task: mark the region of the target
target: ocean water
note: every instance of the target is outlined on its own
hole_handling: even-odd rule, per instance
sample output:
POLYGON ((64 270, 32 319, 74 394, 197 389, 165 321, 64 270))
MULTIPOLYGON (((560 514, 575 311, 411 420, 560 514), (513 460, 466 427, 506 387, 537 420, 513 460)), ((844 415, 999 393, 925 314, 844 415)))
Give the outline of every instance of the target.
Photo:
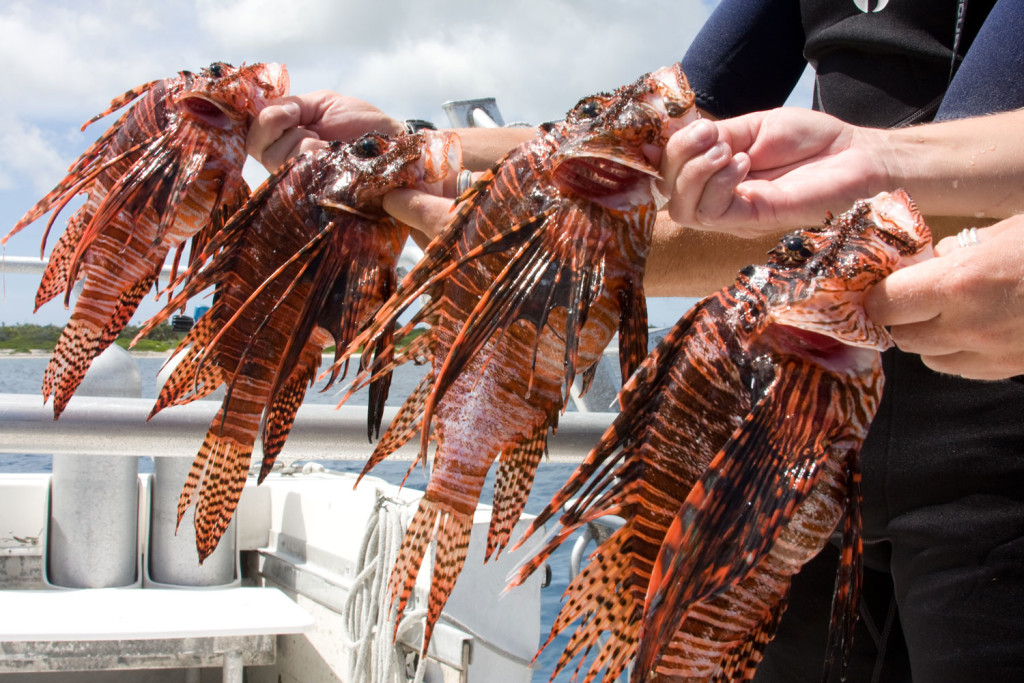
MULTIPOLYGON (((570 581, 569 558, 578 534, 568 540, 550 557, 551 583, 542 590, 541 642, 545 641, 561 605, 561 598, 570 581)), ((41 381, 48 359, 44 357, 0 357, 0 393, 29 394, 41 398, 41 381)), ((526 506, 526 512, 535 514, 541 510, 575 469, 575 464, 544 462, 539 467, 531 495, 526 506)), ((52 470, 52 460, 49 456, 0 453, 0 472, 48 472, 52 470)), ((395 373, 387 404, 397 406, 412 391, 425 371, 426 367, 404 366, 395 373)), ((533 680, 540 683, 548 680, 568 639, 567 635, 560 635, 539 655, 533 680)), ((156 398, 156 375, 166 360, 161 357, 135 357, 141 375, 143 398, 156 398)), ((374 469, 373 474, 393 484, 399 484, 409 468, 410 462, 384 461, 374 469)), ((335 404, 339 399, 334 389, 321 393, 323 383, 319 382, 308 389, 305 401, 310 403, 335 404)), ((321 461, 330 471, 361 472, 363 461, 321 461)), ((421 489, 427 484, 422 467, 416 466, 405 483, 407 487, 421 489)), ((493 467, 480 502, 487 504, 491 503, 494 469, 493 467)), ((140 472, 152 472, 152 458, 141 457, 139 463, 140 472)), ((366 405, 366 397, 364 391, 350 399, 350 405, 366 405)), ((575 664, 571 664, 555 681, 570 681, 575 664)))

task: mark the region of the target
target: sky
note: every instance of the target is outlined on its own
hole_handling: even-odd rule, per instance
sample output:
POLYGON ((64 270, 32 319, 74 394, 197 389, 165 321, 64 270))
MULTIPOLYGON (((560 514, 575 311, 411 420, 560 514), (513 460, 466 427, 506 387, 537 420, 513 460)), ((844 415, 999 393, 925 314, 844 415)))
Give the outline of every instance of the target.
MULTIPOLYGON (((112 98, 139 84, 223 61, 235 64, 272 61, 287 64, 293 94, 326 89, 365 99, 398 118, 419 118, 448 123, 440 104, 452 100, 495 96, 505 122, 537 123, 559 118, 583 96, 618 87, 651 70, 678 61, 716 3, 712 0, 524 0, 500 3, 402 0, 199 0, 157 3, 128 0, 0 0, 0 69, 5 81, 0 117, 0 236, 63 177, 68 167, 116 117, 109 117, 80 132, 80 125, 105 108, 112 98)), ((33 297, 40 276, 8 272, 0 264, 0 323, 64 324, 69 315, 59 296, 33 314, 33 297)), ((38 256, 46 219, 31 225, 7 242, 4 256, 38 256)), ((670 325, 683 313, 678 300, 650 299, 651 324, 670 325)), ((261 166, 250 159, 244 177, 255 186, 266 176, 261 166)), ((137 324, 160 309, 150 295, 132 321, 137 324)), ((47 255, 71 212, 62 213, 47 244, 47 255)), ((809 101, 809 84, 802 83, 794 99, 809 101)))

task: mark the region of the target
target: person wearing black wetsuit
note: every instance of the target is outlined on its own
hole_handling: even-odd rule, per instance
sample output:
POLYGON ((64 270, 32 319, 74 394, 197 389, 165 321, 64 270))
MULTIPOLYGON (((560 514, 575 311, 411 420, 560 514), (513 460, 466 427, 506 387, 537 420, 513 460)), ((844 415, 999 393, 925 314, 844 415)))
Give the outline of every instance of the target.
MULTIPOLYGON (((885 395, 862 451, 865 556, 865 592, 848 681, 1024 681, 1024 376, 998 382, 973 381, 932 372, 916 356, 893 350, 884 354, 885 395)), ((858 126, 894 127, 1024 108, 1024 1, 1006 0, 722 0, 681 61, 702 109, 719 119, 783 105, 808 63, 815 69, 814 107, 858 126)), ((789 607, 757 673, 758 682, 819 680, 822 666, 838 551, 829 546, 794 579, 789 607)))

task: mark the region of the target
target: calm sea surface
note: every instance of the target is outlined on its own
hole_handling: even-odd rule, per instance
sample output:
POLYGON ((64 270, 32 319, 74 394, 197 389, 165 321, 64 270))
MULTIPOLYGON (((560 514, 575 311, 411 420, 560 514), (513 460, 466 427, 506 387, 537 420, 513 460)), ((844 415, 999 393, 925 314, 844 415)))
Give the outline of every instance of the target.
MULTIPOLYGON (((0 358, 0 393, 30 394, 42 401, 40 386, 48 359, 44 357, 0 358)), ((569 582, 569 558, 575 537, 566 542, 551 558, 552 582, 542 592, 541 641, 545 640, 561 605, 561 597, 569 582)), ((574 470, 574 464, 542 462, 526 510, 529 514, 539 512, 574 470)), ((53 468, 50 456, 0 453, 0 472, 49 472, 53 468)), ((425 367, 406 367, 398 369, 393 379, 388 405, 398 406, 411 392, 425 371, 425 367)), ((564 634, 555 639, 541 654, 533 680, 540 682, 547 681, 568 639, 564 634)), ((135 357, 142 380, 142 398, 156 398, 156 376, 165 358, 135 357)), ((373 474, 393 484, 400 484, 411 463, 384 461, 374 468, 373 474)), ((336 404, 339 397, 334 389, 320 393, 324 383, 317 383, 307 391, 306 403, 336 404)), ((359 472, 364 463, 360 461, 323 461, 323 466, 334 471, 359 472)), ((407 487, 421 489, 425 487, 426 481, 422 468, 417 466, 406 482, 407 487)), ((491 504, 494 467, 485 489, 480 502, 491 504)), ((142 457, 138 465, 141 472, 152 472, 152 458, 142 457)), ((366 405, 365 392, 350 399, 349 405, 366 405)), ((556 680, 569 681, 575 665, 571 665, 556 680)))

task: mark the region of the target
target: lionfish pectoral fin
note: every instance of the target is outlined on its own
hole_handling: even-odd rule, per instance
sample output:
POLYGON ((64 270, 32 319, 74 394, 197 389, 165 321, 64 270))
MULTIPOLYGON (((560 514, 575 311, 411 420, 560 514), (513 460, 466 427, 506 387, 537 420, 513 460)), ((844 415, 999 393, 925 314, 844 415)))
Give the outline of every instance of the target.
POLYGON ((546 449, 548 426, 545 420, 529 433, 520 443, 501 454, 494 485, 493 509, 489 528, 485 561, 498 554, 508 544, 513 528, 520 518, 530 492, 536 471, 546 449))
POLYGON ((788 399, 801 385, 799 372, 790 377, 782 372, 720 452, 715 456, 701 480, 694 486, 667 531, 651 574, 644 611, 642 640, 637 662, 643 671, 652 671, 686 609, 697 600, 708 598, 742 580, 760 562, 817 481, 823 463, 829 452, 825 446, 828 429, 812 423, 810 405, 805 416, 787 415, 788 399))
MULTIPOLYGON (((420 430, 423 406, 432 386, 432 373, 427 373, 403 404, 397 413, 359 475, 356 484, 379 463, 408 442, 420 430)), ((417 464, 418 460, 413 462, 409 472, 417 464)))
POLYGON ((647 306, 643 287, 641 282, 631 282, 629 287, 620 291, 619 296, 620 302, 619 353, 621 376, 624 385, 648 353, 647 306))
POLYGON ((304 398, 307 389, 314 377, 319 363, 319 345, 311 345, 304 353, 304 362, 297 366, 279 389, 274 393, 264 417, 261 433, 263 456, 257 483, 261 484, 272 469, 275 461, 283 447, 293 425, 298 410, 304 398))
POLYGON ((854 632, 858 615, 858 608, 863 582, 863 549, 861 509, 860 476, 856 455, 852 453, 846 462, 846 476, 847 488, 845 502, 840 563, 834 590, 828 644, 822 677, 822 681, 828 681, 837 656, 839 656, 841 679, 845 680, 848 669, 854 632))

